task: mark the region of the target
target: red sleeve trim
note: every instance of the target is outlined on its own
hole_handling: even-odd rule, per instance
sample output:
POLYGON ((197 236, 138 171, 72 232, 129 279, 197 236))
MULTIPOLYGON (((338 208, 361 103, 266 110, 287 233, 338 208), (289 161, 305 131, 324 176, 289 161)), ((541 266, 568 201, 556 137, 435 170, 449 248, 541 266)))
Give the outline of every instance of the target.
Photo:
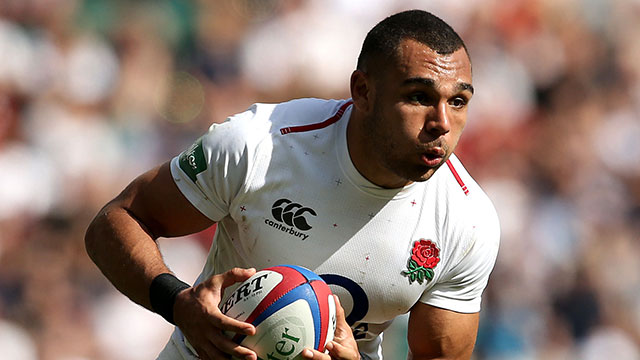
POLYGON ((461 187, 465 195, 468 195, 469 191, 467 187, 462 180, 457 171, 454 167, 450 160, 447 160, 446 162, 455 179, 461 187))
POLYGON ((324 128, 340 120, 346 110, 346 109, 354 102, 350 100, 341 106, 334 116, 321 122, 312 124, 297 126, 286 127, 280 129, 281 134, 284 135, 291 133, 312 131, 324 128))

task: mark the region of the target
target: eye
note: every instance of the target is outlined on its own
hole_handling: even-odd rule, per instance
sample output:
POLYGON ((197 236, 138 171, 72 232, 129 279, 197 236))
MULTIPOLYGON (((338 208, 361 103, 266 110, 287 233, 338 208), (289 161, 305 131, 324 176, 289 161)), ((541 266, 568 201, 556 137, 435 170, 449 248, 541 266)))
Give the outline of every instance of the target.
POLYGON ((419 92, 412 93, 407 97, 409 102, 410 102, 414 104, 425 105, 431 105, 436 102, 438 102, 429 94, 421 91, 417 91, 419 92))
POLYGON ((450 105, 457 109, 461 109, 465 107, 466 106, 468 102, 465 98, 460 97, 456 97, 452 99, 449 102, 450 105))
POLYGON ((427 96, 423 93, 421 92, 417 92, 419 93, 413 93, 408 96, 409 101, 415 103, 423 103, 427 100, 427 96))

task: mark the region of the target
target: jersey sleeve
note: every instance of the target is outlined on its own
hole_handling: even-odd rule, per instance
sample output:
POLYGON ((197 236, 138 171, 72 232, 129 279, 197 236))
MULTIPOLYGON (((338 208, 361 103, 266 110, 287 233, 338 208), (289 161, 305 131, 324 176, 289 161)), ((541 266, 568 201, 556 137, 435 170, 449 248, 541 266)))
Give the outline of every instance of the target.
POLYGON ((490 203, 488 208, 484 210, 481 219, 469 227, 475 227, 471 233, 473 239, 469 248, 464 254, 460 262, 452 268, 444 279, 422 295, 420 301, 429 305, 463 313, 470 313, 479 312, 481 307, 481 296, 488 282, 489 276, 493 269, 498 253, 500 233, 500 229, 497 215, 493 207, 490 203))
POLYGON ((209 128, 208 132, 198 139, 187 149, 171 160, 171 172, 176 185, 185 197, 202 213, 214 221, 219 221, 227 215, 230 204, 242 189, 251 165, 251 159, 255 151, 251 145, 251 124, 255 114, 255 105, 250 110, 232 117, 222 124, 214 124, 209 128))

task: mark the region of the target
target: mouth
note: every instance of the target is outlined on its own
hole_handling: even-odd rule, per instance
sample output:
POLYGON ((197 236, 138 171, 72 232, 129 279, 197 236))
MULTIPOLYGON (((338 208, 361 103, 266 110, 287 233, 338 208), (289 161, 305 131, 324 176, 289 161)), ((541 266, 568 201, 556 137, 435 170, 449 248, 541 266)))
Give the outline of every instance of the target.
POLYGON ((443 160, 446 154, 446 152, 442 148, 437 147, 431 148, 421 154, 422 162, 426 165, 430 167, 434 167, 439 165, 443 160))

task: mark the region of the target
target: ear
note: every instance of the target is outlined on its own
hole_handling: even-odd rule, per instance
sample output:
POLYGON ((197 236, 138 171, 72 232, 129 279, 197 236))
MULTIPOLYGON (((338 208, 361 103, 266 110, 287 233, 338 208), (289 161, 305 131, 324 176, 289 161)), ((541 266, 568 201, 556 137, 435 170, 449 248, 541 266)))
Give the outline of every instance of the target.
POLYGON ((372 107, 373 95, 374 97, 372 80, 368 74, 361 70, 356 70, 351 74, 350 84, 351 96, 355 107, 360 111, 365 113, 369 112, 372 107))

